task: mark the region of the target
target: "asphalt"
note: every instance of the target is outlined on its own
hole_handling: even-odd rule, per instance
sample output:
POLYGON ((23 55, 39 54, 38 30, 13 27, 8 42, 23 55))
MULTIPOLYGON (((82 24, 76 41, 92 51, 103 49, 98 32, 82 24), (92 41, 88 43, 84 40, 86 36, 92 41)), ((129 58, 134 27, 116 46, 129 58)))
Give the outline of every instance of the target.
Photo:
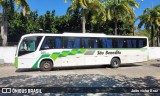
MULTIPOLYGON (((118 89, 116 90, 118 93, 112 92, 111 93, 107 91, 107 93, 99 91, 99 93, 95 92, 90 92, 92 93, 88 94, 88 91, 84 90, 81 91, 85 91, 79 94, 72 92, 71 93, 73 94, 66 93, 62 93, 62 90, 60 93, 52 94, 48 93, 42 94, 47 96, 50 95, 69 95, 67 96, 73 95, 91 95, 89 96, 96 95, 104 96, 107 95, 112 96, 116 95, 127 96, 128 94, 131 95, 135 96, 135 94, 128 92, 127 88, 160 88, 160 62, 158 61, 150 61, 148 62, 139 63, 131 64, 125 64, 121 65, 121 67, 115 69, 111 68, 108 66, 93 66, 89 67, 65 68, 55 68, 51 71, 45 72, 39 71, 39 69, 18 69, 18 70, 12 65, 6 64, 8 65, 0 65, 0 87, 52 87, 57 87, 64 88, 62 87, 68 88, 66 87, 84 88, 123 88, 125 89, 121 91, 127 90, 127 93, 126 92, 119 94, 119 93, 118 89)), ((152 92, 140 92, 142 93, 137 92, 136 95, 143 96, 149 95, 153 95, 156 96, 160 95, 160 89, 159 91, 154 93, 152 92)), ((29 94, 32 95, 36 95, 34 94, 29 94)), ((42 95, 40 94, 35 94, 38 95, 42 95)))

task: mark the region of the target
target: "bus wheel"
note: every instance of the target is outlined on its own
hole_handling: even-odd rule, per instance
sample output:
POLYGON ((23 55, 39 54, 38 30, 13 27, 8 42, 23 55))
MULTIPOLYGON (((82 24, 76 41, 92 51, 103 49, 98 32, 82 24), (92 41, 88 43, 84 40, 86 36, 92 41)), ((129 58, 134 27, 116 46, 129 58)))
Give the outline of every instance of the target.
POLYGON ((121 62, 120 63, 120 59, 116 58, 113 58, 111 61, 111 67, 114 68, 118 68, 119 67, 121 62))
POLYGON ((43 60, 40 64, 40 70, 43 71, 51 71, 53 67, 53 63, 49 60, 43 60))

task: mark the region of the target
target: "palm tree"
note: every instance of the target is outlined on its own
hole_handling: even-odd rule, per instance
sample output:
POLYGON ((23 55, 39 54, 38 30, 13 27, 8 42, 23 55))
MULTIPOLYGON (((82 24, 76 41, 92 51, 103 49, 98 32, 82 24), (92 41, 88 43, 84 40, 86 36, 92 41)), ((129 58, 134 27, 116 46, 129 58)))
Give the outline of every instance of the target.
POLYGON ((8 6, 7 7, 8 3, 12 3, 14 4, 15 3, 18 7, 18 9, 21 5, 22 6, 22 10, 23 14, 24 15, 28 13, 30 9, 29 10, 29 6, 26 1, 27 0, 0 0, 0 4, 2 7, 2 18, 1 33, 2 41, 2 45, 5 46, 7 45, 7 41, 8 27, 8 18, 7 14, 10 14, 8 13, 7 13, 9 9, 10 6, 8 6))
POLYGON ((147 8, 145 9, 143 14, 138 17, 137 20, 140 20, 140 23, 138 24, 138 28, 141 28, 144 24, 144 26, 147 30, 151 30, 151 46, 154 46, 154 30, 155 30, 159 31, 157 33, 157 43, 159 41, 158 38, 160 26, 160 4, 158 5, 153 8, 147 8))
POLYGON ((119 20, 122 20, 127 18, 125 17, 129 18, 130 22, 133 23, 134 23, 135 14, 134 13, 133 7, 134 7, 138 8, 139 6, 140 5, 136 2, 134 1, 136 0, 107 0, 106 3, 106 16, 108 20, 110 20, 114 21, 114 28, 115 26, 114 31, 115 35, 119 34, 117 32, 117 28, 118 24, 117 26, 119 20))
MULTIPOLYGON (((71 10, 76 10, 78 7, 81 11, 82 19, 82 32, 85 33, 86 33, 86 29, 85 27, 86 23, 86 19, 87 15, 90 11, 93 11, 92 14, 93 12, 92 17, 92 21, 95 22, 97 18, 94 17, 97 17, 102 16, 102 20, 105 20, 104 15, 105 17, 105 8, 103 3, 98 0, 70 0, 72 1, 72 5, 68 8, 68 12, 73 11, 71 10)), ((64 0, 67 1, 69 0, 64 0)))

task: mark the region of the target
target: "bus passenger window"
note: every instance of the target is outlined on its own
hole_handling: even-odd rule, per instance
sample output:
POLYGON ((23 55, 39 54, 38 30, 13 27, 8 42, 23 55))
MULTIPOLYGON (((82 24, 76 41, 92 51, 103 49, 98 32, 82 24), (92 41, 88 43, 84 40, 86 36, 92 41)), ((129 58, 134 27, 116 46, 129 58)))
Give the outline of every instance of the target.
POLYGON ((112 44, 112 39, 110 38, 105 40, 107 40, 107 48, 112 48, 113 47, 112 44))
POLYGON ((67 48, 73 48, 73 43, 71 39, 68 39, 67 46, 67 48))
POLYGON ((123 39, 118 38, 117 41, 118 39, 117 44, 118 42, 118 48, 123 48, 123 39))
POLYGON ((29 44, 29 51, 35 51, 35 41, 30 41, 29 44))
POLYGON ((84 41, 84 48, 90 48, 89 43, 89 38, 85 38, 84 41))
POLYGON ((132 40, 133 48, 134 48, 138 47, 136 45, 136 40, 134 39, 132 40))
POLYGON ((101 42, 102 40, 102 46, 103 48, 107 48, 107 42, 106 38, 102 38, 101 42))
POLYGON ((127 48, 132 48, 132 43, 130 39, 127 39, 127 48))
POLYGON ((143 44, 144 46, 143 41, 144 40, 139 40, 139 44, 138 47, 140 48, 144 47, 143 44))
POLYGON ((72 47, 76 48, 80 48, 80 38, 75 38, 74 41, 74 46, 72 47))
POLYGON ((63 41, 63 47, 66 48, 73 48, 78 46, 79 45, 74 45, 75 42, 73 37, 66 37, 68 38, 64 38, 63 41))
POLYGON ((98 48, 98 40, 96 39, 94 39, 94 46, 92 47, 97 48, 98 48))
POLYGON ((43 42, 41 48, 41 50, 50 49, 56 48, 55 47, 55 38, 53 37, 46 37, 43 42))
POLYGON ((56 37, 55 40, 55 48, 61 48, 62 46, 61 47, 62 43, 62 39, 60 37, 56 37))
POLYGON ((102 38, 101 40, 102 48, 113 48, 113 46, 112 41, 113 43, 112 38, 102 38))

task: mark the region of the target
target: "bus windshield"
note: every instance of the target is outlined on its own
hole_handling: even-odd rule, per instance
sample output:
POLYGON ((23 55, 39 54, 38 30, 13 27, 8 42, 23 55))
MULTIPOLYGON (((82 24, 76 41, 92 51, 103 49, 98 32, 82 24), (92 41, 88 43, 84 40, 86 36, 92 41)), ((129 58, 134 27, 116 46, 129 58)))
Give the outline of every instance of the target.
POLYGON ((32 52, 36 51, 37 48, 42 38, 42 36, 30 36, 32 37, 27 37, 23 38, 23 39, 20 45, 18 52, 18 56, 24 55, 32 52))

